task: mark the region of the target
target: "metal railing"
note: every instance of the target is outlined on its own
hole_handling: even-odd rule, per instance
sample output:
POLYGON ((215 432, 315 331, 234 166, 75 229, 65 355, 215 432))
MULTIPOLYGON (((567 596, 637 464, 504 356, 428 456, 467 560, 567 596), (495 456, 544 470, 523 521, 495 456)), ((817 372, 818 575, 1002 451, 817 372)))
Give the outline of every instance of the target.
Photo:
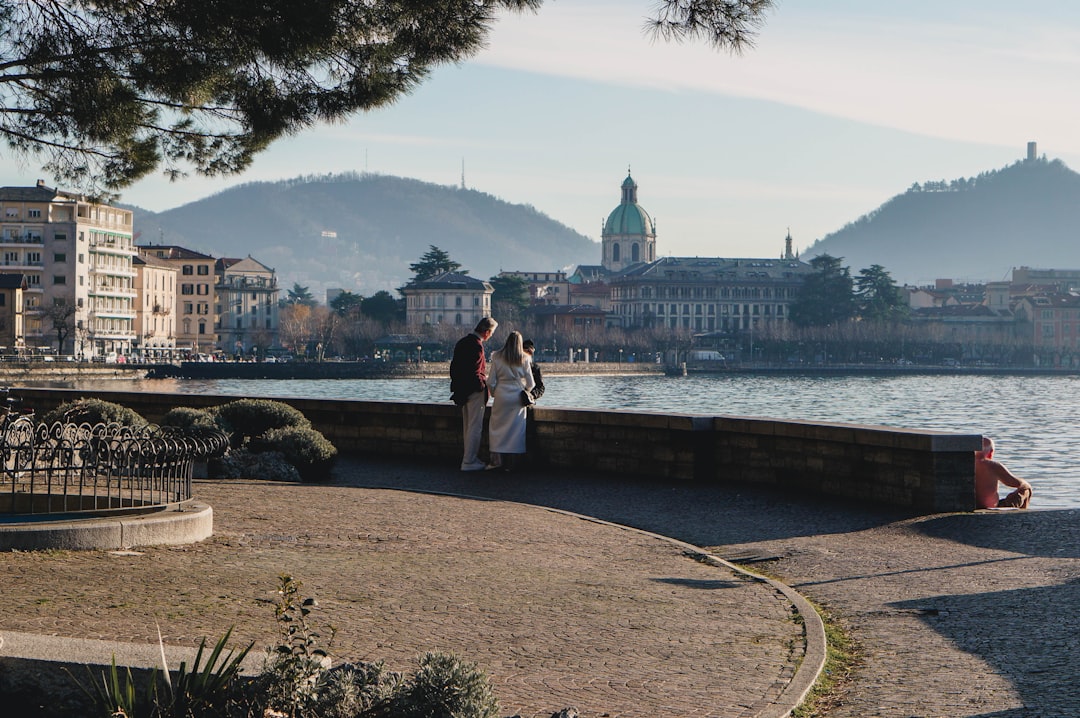
POLYGON ((76 424, 68 423, 40 424, 30 417, 10 418, 10 413, 0 429, 0 514, 93 514, 145 511, 192 499, 192 476, 195 462, 223 454, 229 438, 217 429, 196 427, 182 429, 152 425, 134 428, 117 424, 76 424))

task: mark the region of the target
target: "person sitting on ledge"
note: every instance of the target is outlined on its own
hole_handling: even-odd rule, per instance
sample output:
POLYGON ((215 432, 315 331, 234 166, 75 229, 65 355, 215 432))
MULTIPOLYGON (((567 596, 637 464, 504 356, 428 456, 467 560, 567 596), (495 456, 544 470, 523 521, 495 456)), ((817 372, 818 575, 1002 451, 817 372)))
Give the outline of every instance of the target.
POLYGON ((1028 508, 1032 493, 1032 487, 1028 482, 1014 475, 1001 463, 993 459, 994 441, 988 437, 983 437, 982 442, 983 450, 975 452, 975 481, 976 509, 1003 508, 1028 508), (1003 498, 999 498, 998 491, 999 482, 1015 489, 1003 498))

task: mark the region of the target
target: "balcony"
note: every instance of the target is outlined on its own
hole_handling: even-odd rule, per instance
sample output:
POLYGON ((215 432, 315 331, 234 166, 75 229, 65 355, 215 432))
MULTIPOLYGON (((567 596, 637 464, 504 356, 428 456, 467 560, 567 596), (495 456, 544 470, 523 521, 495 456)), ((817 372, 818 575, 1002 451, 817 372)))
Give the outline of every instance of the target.
POLYGON ((23 234, 25 235, 6 235, 0 236, 0 244, 11 245, 43 245, 43 237, 39 235, 23 234))

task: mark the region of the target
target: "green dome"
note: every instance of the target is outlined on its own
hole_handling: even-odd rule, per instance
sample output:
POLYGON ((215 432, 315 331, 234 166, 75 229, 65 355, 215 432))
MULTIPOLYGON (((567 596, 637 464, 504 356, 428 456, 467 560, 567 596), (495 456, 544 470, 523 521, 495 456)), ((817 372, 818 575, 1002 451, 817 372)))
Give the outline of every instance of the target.
POLYGON ((610 213, 603 230, 603 235, 632 235, 651 236, 655 235, 655 224, 649 215, 637 202, 637 185, 629 174, 621 185, 622 197, 622 203, 610 213))
POLYGON ((643 208, 636 204, 622 204, 611 212, 604 226, 604 235, 634 235, 651 236, 655 233, 652 219, 643 208))

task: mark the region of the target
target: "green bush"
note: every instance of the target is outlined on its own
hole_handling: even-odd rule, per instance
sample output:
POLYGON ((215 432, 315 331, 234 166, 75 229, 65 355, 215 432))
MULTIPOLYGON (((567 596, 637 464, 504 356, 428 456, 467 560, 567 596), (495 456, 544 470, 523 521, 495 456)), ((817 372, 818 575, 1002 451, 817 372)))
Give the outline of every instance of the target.
POLYGON ((218 425, 232 436, 232 445, 236 447, 242 446, 253 438, 261 436, 270 430, 292 427, 310 428, 311 424, 300 411, 283 402, 261 399, 241 399, 214 408, 212 412, 218 425))
POLYGON ((187 407, 176 407, 165 413, 159 425, 185 429, 196 427, 216 427, 214 416, 209 410, 187 407))
POLYGON ((50 425, 57 422, 82 424, 115 423, 125 426, 138 427, 148 424, 147 420, 133 410, 118 404, 94 398, 81 398, 76 400, 62 404, 41 417, 41 422, 50 425))
POLYGON ((273 451, 280 452, 286 461, 295 466, 303 481, 315 481, 329 478, 329 473, 337 454, 337 449, 321 432, 309 427, 292 426, 270 430, 250 442, 249 449, 256 453, 273 451))
POLYGON ((395 702, 398 714, 403 718, 494 718, 498 712, 498 701, 493 692, 486 673, 475 664, 463 661, 456 655, 438 652, 430 652, 421 657, 419 668, 395 702))

